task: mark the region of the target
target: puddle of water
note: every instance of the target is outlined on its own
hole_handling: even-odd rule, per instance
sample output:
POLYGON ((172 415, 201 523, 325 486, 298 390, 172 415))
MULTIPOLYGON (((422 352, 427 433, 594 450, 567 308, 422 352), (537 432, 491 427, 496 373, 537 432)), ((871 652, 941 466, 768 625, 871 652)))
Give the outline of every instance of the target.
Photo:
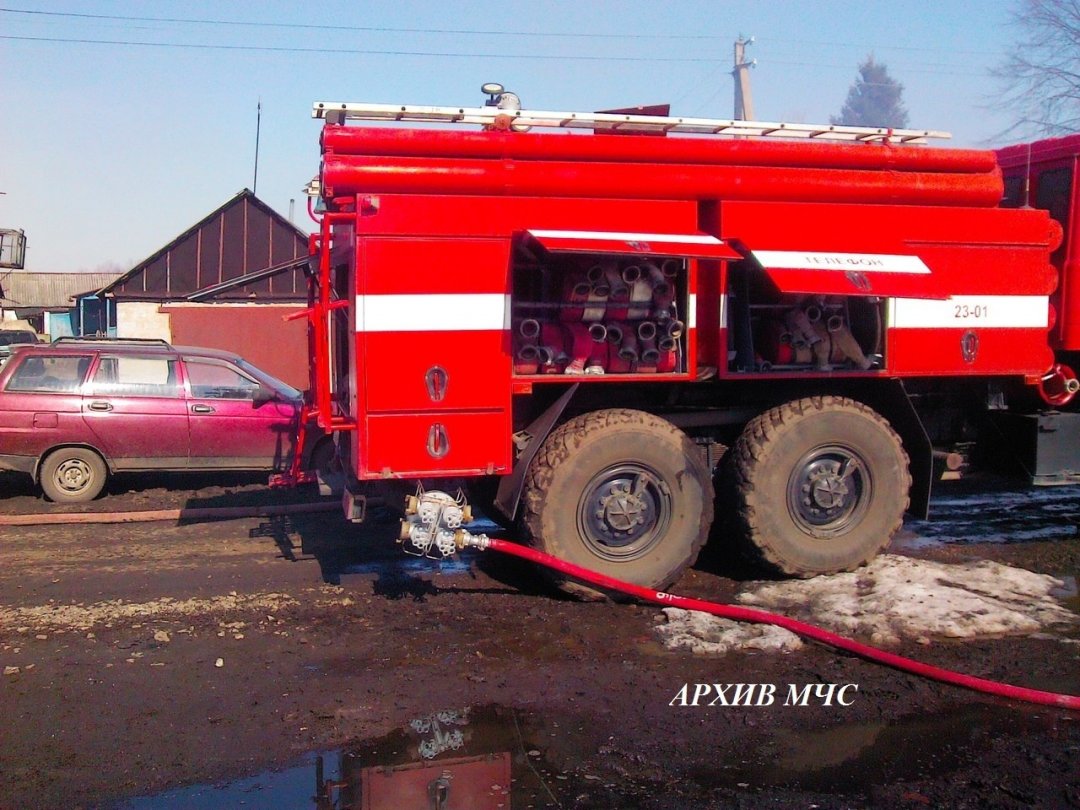
MULTIPOLYGON (((217 785, 198 785, 181 788, 150 796, 136 798, 116 805, 117 810, 164 810, 183 807, 187 810, 226 810, 239 807, 265 808, 274 807, 283 810, 324 810, 316 803, 314 778, 317 756, 311 755, 298 765, 278 771, 270 771, 251 777, 217 785)), ((328 763, 324 757, 324 768, 329 767, 331 771, 339 767, 330 755, 328 763)), ((334 805, 323 805, 328 810, 334 805)))
POLYGON ((381 560, 342 565, 338 570, 340 574, 368 574, 373 573, 386 575, 391 574, 430 574, 459 575, 471 573, 473 561, 471 554, 467 560, 462 554, 440 561, 424 558, 406 556, 389 560, 381 560))
MULTIPOLYGON (((633 742, 623 741, 614 752, 585 743, 564 724, 526 711, 497 706, 444 710, 414 719, 384 737, 367 740, 338 751, 309 755, 293 767, 217 785, 198 785, 133 799, 116 806, 122 810, 163 810, 180 806, 192 810, 222 810, 240 807, 271 807, 283 810, 385 810, 436 806, 431 799, 442 796, 443 806, 483 810, 573 807, 591 809, 638 806, 644 797, 657 795, 682 768, 649 765, 653 757, 638 753, 633 742), (643 762, 640 776, 630 776, 621 764, 643 762)), ((850 723, 817 730, 779 729, 738 752, 742 760, 699 758, 711 764, 689 769, 683 787, 751 795, 762 790, 800 791, 812 795, 871 796, 877 786, 938 777, 974 760, 994 739, 1061 733, 1055 713, 979 704, 930 715, 915 715, 891 721, 850 723)))
MULTIPOLYGON (((181 806, 188 810, 222 810, 239 807, 273 807, 279 810, 340 810, 364 808, 370 810, 444 806, 483 810, 566 807, 569 795, 576 797, 574 806, 599 808, 627 806, 624 794, 614 785, 590 776, 564 772, 547 760, 545 747, 556 735, 525 714, 505 707, 491 706, 442 711, 411 720, 406 726, 383 737, 359 743, 344 750, 309 755, 293 767, 217 785, 198 785, 129 800, 116 806, 120 810, 164 810, 181 806), (445 804, 439 806, 431 801, 441 796, 445 804)), ((577 752, 573 761, 581 760, 586 752, 577 752)))
POLYGON ((1080 487, 1064 486, 985 492, 952 494, 946 490, 932 497, 930 507, 931 520, 927 521, 908 521, 904 527, 914 535, 904 539, 903 546, 916 548, 939 544, 992 543, 1016 543, 1077 537, 1080 520, 1080 487))

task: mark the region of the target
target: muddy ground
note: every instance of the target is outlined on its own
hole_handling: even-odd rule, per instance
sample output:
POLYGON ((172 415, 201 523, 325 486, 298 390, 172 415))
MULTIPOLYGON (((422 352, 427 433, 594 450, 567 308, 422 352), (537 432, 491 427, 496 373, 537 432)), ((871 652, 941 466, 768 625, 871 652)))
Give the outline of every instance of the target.
MULTIPOLYGON (((428 790, 448 790, 461 806, 595 808, 1080 807, 1080 714, 1000 700, 926 681, 813 644, 792 654, 733 654, 714 659, 662 648, 653 629, 661 612, 652 606, 564 600, 522 563, 474 554, 443 566, 406 559, 391 543, 346 525, 332 513, 288 517, 85 526, 3 527, 0 568, 0 807, 195 807, 424 808, 428 790), (670 706, 686 683, 756 683, 778 687, 773 706, 670 706), (789 686, 821 685, 807 705, 783 705, 789 686), (858 684, 845 705, 822 705, 829 685, 858 684), (432 765, 372 770, 420 762, 420 746, 442 749, 432 765), (384 798, 412 778, 422 785, 414 798, 384 798)), ((1075 511, 1028 506, 1007 484, 988 483, 1007 495, 998 507, 963 508, 972 485, 955 485, 942 497, 943 524, 908 524, 896 545, 901 553, 948 561, 988 558, 1075 580, 1080 564, 1075 511), (995 527, 970 528, 973 513, 995 527)), ((1028 637, 909 645, 896 650, 944 667, 1042 689, 1080 694, 1080 629, 1028 637)), ((317 500, 316 492, 277 494, 247 479, 129 479, 91 506, 101 511, 317 500)), ((720 599, 729 598, 746 572, 710 552, 671 591, 720 599)), ((0 479, 0 514, 51 510, 20 478, 0 479)))

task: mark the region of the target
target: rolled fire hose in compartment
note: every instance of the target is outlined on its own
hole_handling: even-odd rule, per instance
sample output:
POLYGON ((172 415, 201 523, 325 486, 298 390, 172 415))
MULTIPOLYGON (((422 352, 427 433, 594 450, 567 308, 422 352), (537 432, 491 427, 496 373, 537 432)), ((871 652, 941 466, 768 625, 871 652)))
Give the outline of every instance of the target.
POLYGON ((465 548, 497 551, 555 569, 561 573, 608 591, 620 592, 659 605, 703 612, 733 620, 778 626, 807 638, 908 673, 997 696, 1037 704, 1080 710, 1080 696, 1055 693, 1006 684, 937 667, 851 640, 813 625, 770 612, 724 604, 657 591, 613 578, 567 562, 537 550, 481 533, 475 534, 464 527, 471 521, 471 510, 462 495, 452 496, 444 492, 419 490, 416 495, 407 497, 400 538, 406 553, 437 559, 448 557, 465 548))
POLYGON ((688 298, 686 260, 668 258, 607 256, 599 260, 587 254, 563 254, 538 267, 520 267, 516 273, 513 311, 514 371, 520 375, 542 374, 546 375, 651 374, 685 371, 687 351, 683 339, 688 298))

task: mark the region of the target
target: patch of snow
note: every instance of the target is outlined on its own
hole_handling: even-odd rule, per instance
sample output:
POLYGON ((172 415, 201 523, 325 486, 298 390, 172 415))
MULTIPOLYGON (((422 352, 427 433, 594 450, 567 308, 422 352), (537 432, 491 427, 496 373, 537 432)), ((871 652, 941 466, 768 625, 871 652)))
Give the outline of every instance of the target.
POLYGON ((767 625, 738 622, 695 611, 689 611, 676 608, 664 608, 663 612, 667 618, 667 623, 658 625, 656 629, 666 647, 670 649, 684 648, 698 654, 722 654, 736 650, 758 650, 768 652, 788 652, 801 648, 803 643, 797 635, 781 628, 767 625))
MULTIPOLYGON (((1074 624, 1078 618, 1053 598, 1066 585, 1060 579, 989 561, 958 564, 948 564, 883 554, 867 566, 855 572, 792 581, 755 583, 737 597, 740 603, 805 621, 838 633, 879 645, 894 645, 905 639, 926 642, 930 637, 971 638, 1036 633, 1048 628, 1074 624)), ((721 653, 736 649, 772 649, 766 643, 757 643, 761 626, 736 624, 710 615, 665 609, 669 622, 656 628, 668 648, 684 647, 699 652, 721 653), (746 636, 734 633, 731 625, 748 630, 746 636)))

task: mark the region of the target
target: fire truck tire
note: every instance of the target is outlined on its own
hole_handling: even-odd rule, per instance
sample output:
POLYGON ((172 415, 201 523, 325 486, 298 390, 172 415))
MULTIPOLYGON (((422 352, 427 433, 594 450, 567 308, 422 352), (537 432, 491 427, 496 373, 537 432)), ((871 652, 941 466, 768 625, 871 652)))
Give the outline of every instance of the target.
POLYGON ((46 496, 52 501, 58 503, 79 503, 88 502, 97 497, 104 488, 108 475, 107 466, 99 454, 90 449, 82 447, 64 447, 53 451, 45 458, 40 467, 39 482, 46 496))
POLYGON ((797 400, 766 411, 748 424, 732 449, 735 493, 735 525, 751 558, 789 576, 804 577, 852 570, 870 561, 886 546, 900 526, 908 505, 911 482, 908 457, 898 436, 885 419, 867 406, 847 398, 824 396, 797 400))
MULTIPOLYGON (((711 476, 697 447, 684 432, 659 417, 635 410, 609 409, 578 416, 557 428, 548 436, 527 472, 523 497, 523 524, 530 542, 541 550, 581 566, 640 585, 662 589, 676 580, 695 560, 708 535, 713 513, 711 476)), ((557 577, 556 584, 567 592, 587 599, 600 596, 594 589, 557 577)))

